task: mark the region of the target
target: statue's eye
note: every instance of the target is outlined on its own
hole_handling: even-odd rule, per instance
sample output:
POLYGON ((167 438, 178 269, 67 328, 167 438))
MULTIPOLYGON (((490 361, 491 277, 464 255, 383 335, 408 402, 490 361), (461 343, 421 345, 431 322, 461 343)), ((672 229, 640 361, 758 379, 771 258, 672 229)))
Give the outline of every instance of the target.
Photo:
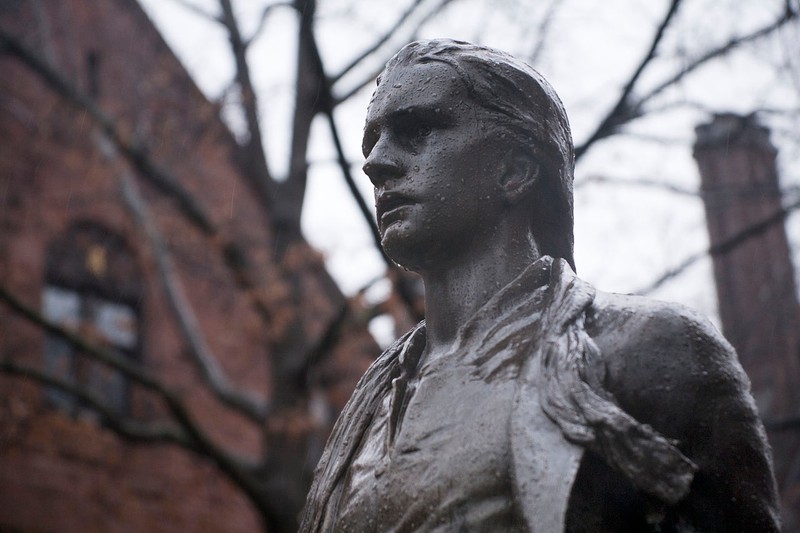
POLYGON ((421 124, 417 126, 416 131, 415 133, 417 137, 425 137, 429 136, 432 132, 432 127, 428 124, 421 124))
POLYGON ((396 126, 396 133, 407 142, 413 144, 421 143, 426 138, 430 136, 435 128, 438 124, 423 117, 418 114, 409 113, 401 117, 396 126))

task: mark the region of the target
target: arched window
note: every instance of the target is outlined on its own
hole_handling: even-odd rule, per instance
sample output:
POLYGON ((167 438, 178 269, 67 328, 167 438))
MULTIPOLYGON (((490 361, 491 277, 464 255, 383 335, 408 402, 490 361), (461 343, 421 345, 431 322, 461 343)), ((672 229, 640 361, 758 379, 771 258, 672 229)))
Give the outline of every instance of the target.
MULTIPOLYGON (((45 317, 78 333, 93 343, 102 346, 134 361, 140 361, 141 329, 140 311, 141 305, 141 277, 134 255, 121 237, 100 225, 89 221, 78 221, 48 247, 42 304, 45 317)), ((45 344, 45 365, 49 373, 78 385, 97 395, 117 414, 129 414, 129 384, 121 374, 105 365, 78 354, 68 342, 54 335, 48 335, 45 344)), ((74 416, 98 420, 98 414, 73 395, 50 386, 45 393, 48 400, 54 405, 69 412, 74 416)))

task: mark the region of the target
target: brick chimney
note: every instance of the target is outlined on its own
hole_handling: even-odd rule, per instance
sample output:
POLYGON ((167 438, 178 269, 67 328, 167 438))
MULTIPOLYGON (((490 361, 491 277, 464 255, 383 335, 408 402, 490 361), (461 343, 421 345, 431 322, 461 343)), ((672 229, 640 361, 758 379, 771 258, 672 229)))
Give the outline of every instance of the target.
MULTIPOLYGON (((713 264, 720 316, 724 334, 737 350, 741 362, 751 379, 753 393, 761 415, 766 422, 783 420, 800 414, 800 313, 790 252, 784 224, 779 222, 724 253, 714 255, 713 264)), ((693 152, 700 171, 708 228, 712 246, 726 242, 748 228, 781 211, 781 197, 775 160, 776 150, 769 140, 769 132, 753 115, 741 116, 726 113, 715 115, 712 121, 696 128, 697 139, 693 152)), ((782 494, 786 525, 793 530, 800 525, 794 509, 800 509, 800 430, 768 431, 773 450, 778 484, 782 494)))

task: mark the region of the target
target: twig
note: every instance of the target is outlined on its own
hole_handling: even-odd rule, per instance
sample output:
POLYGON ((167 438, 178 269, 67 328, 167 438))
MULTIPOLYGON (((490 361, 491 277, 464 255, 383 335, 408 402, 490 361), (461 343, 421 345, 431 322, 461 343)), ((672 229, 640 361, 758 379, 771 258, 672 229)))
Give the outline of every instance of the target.
POLYGON ((686 76, 710 60, 725 54, 737 47, 748 42, 756 40, 769 34, 778 29, 788 22, 797 17, 797 13, 793 11, 786 11, 779 19, 749 34, 731 39, 725 44, 698 57, 672 76, 665 80, 638 100, 637 107, 641 106, 671 86, 678 82, 686 76))
MULTIPOLYGON (((575 150, 577 160, 597 141, 616 133, 620 126, 642 115, 642 109, 646 103, 712 59, 719 57, 744 44, 758 39, 770 34, 798 16, 795 10, 787 9, 778 19, 749 34, 731 39, 723 45, 707 52, 697 58, 639 98, 634 102, 628 101, 636 79, 652 57, 647 55, 645 59, 639 66, 631 79, 626 85, 627 93, 623 90, 623 95, 613 109, 603 120, 591 136, 575 150)), ((664 26, 663 21, 660 28, 664 26)))
POLYGON ((334 97, 334 102, 336 106, 346 101, 351 98, 365 87, 371 83, 380 75, 384 68, 384 64, 381 63, 369 72, 369 74, 363 77, 357 84, 352 87, 344 94, 334 97))
POLYGON ((280 2, 268 5, 262 10, 256 27, 251 36, 243 41, 244 46, 247 50, 252 43, 260 35, 264 28, 265 28, 269 13, 274 9, 280 7, 293 7, 293 4, 289 2, 280 2))
POLYGON ((200 7, 193 3, 187 0, 171 0, 175 3, 197 15, 205 19, 216 23, 220 23, 221 21, 220 17, 209 12, 200 7))
POLYGON ((0 372, 30 379, 38 383, 58 388, 74 396, 100 414, 111 429, 124 438, 136 441, 154 444, 167 442, 175 444, 188 449, 194 450, 192 443, 184 431, 179 427, 162 424, 144 424, 119 416, 112 408, 96 395, 91 393, 84 388, 61 378, 49 374, 38 369, 19 365, 7 360, 1 360, 0 365, 0 372))
POLYGON ((381 237, 373 217, 372 210, 367 204, 356 185, 350 170, 350 166, 344 154, 341 142, 332 111, 326 109, 326 114, 337 155, 337 160, 346 183, 361 213, 364 220, 368 225, 373 241, 375 245, 381 253, 387 265, 392 265, 391 260, 386 257, 381 245, 381 237))
POLYGON ((620 186, 629 186, 661 189, 673 193, 686 196, 700 197, 701 193, 696 190, 681 187, 671 184, 655 180, 645 178, 635 179, 627 179, 615 178, 599 175, 592 175, 575 182, 575 189, 591 184, 604 184, 620 186))
POLYGON ((0 285, 0 301, 4 302, 12 309, 34 324, 40 327, 49 333, 63 339, 72 345, 80 354, 105 364, 118 371, 125 377, 160 396, 166 403, 171 412, 185 430, 192 438, 208 442, 202 446, 211 449, 215 449, 205 435, 197 426, 180 400, 158 380, 148 375, 137 365, 132 363, 125 358, 89 342, 82 337, 46 318, 37 311, 25 304, 18 298, 6 289, 0 285))
POLYGON ((421 5, 423 0, 414 0, 405 12, 403 12, 394 25, 368 48, 355 58, 337 74, 332 76, 330 79, 331 84, 335 84, 339 80, 368 57, 374 53, 388 41, 421 5))
POLYGON ((552 22, 558 10, 562 3, 562 0, 551 0, 550 4, 535 33, 536 33, 538 37, 533 50, 529 56, 528 61, 531 65, 535 65, 545 47, 546 42, 552 22))
MULTIPOLYGON (((368 75, 363 78, 341 96, 333 97, 332 103, 334 107, 350 98, 372 82, 383 70, 385 61, 382 61, 376 68, 372 69, 368 75)), ((419 21, 411 32, 412 36, 417 34, 420 27, 424 25, 427 21, 453 0, 441 0, 437 6, 426 13, 419 21)))
POLYGON ((641 105, 631 105, 630 99, 633 89, 639 78, 654 57, 659 44, 667 28, 673 19, 682 0, 672 0, 669 9, 659 25, 654 35, 650 46, 647 52, 636 68, 624 87, 617 102, 586 141, 575 149, 575 157, 576 161, 583 155, 594 142, 615 132, 620 125, 634 117, 641 105))
POLYGON ((670 280, 681 274, 691 266, 707 256, 716 256, 726 254, 746 241, 763 233, 775 225, 784 221, 791 212, 800 208, 800 199, 759 221, 746 227, 725 240, 711 246, 707 249, 689 256, 677 266, 667 271, 649 285, 635 292, 635 294, 645 295, 654 291, 670 280))

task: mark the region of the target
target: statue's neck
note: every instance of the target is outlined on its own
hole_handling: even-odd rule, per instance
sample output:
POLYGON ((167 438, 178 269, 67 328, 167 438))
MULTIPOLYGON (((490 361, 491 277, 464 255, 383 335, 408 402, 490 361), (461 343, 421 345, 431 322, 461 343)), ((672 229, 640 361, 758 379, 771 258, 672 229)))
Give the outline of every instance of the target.
POLYGON ((420 273, 425 284, 427 342, 426 353, 436 353, 446 351, 455 340, 460 327, 471 317, 494 295, 514 280, 539 257, 538 249, 530 235, 519 235, 517 231, 511 238, 499 231, 487 245, 478 247, 466 257, 459 257, 444 268, 438 270, 420 273))

